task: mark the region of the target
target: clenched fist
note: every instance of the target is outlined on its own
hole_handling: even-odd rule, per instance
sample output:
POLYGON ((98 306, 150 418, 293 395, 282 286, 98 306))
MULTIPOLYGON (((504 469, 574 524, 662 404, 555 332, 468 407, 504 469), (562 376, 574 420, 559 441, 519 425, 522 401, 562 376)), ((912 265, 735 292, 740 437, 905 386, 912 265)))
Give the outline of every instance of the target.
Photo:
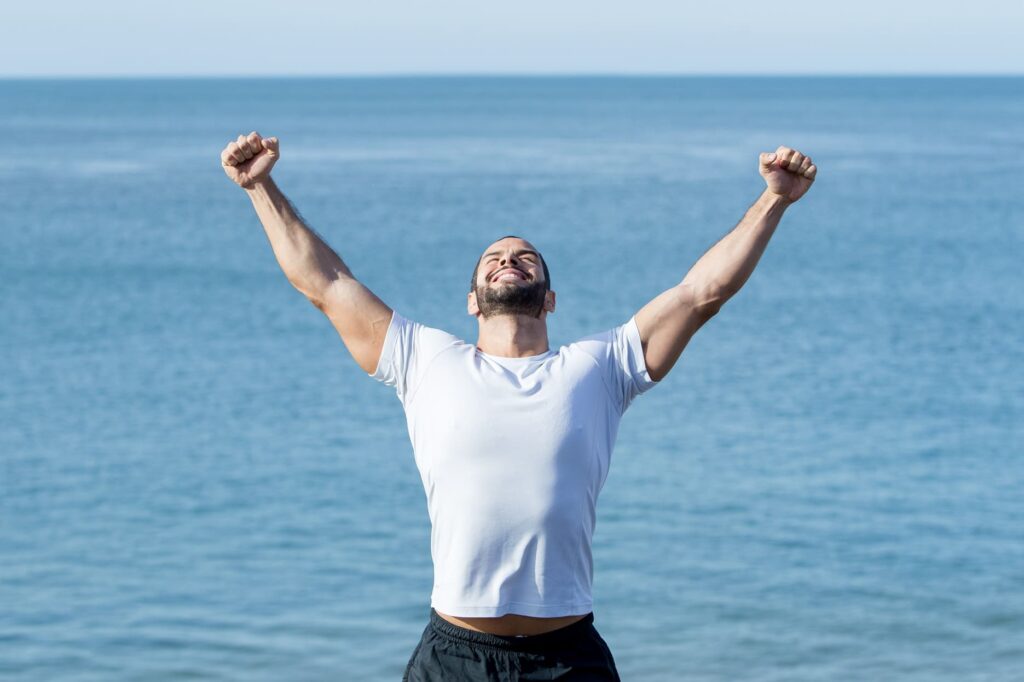
POLYGON ((227 176, 239 186, 247 189, 268 178, 271 169, 279 157, 278 141, 276 137, 263 138, 254 130, 247 136, 239 135, 237 140, 230 142, 221 153, 221 162, 227 176))
POLYGON ((794 202, 804 195, 814 181, 817 169, 810 158, 791 148, 781 146, 773 153, 761 153, 760 158, 760 173, 765 179, 770 192, 782 196, 790 202, 794 202))

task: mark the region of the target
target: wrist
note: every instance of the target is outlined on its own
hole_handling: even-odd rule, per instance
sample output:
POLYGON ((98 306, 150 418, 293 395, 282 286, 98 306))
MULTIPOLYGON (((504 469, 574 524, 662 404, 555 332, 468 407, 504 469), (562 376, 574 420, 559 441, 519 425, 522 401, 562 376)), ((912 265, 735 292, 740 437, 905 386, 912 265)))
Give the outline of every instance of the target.
POLYGON ((267 176, 251 183, 241 186, 249 195, 266 195, 274 185, 272 178, 268 175, 267 176))
POLYGON ((773 192, 766 187, 760 199, 765 202, 769 208, 784 210, 795 202, 789 199, 786 195, 773 192))

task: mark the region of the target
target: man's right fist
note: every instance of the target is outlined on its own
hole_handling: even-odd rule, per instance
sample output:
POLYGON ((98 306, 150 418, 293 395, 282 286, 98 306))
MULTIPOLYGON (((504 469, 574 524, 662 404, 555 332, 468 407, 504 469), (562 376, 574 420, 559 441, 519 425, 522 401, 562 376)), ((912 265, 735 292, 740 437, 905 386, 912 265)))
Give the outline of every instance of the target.
POLYGON ((264 138, 254 131, 247 136, 239 135, 237 140, 230 142, 221 153, 222 166, 230 179, 241 187, 248 189, 256 184, 269 178, 269 172, 279 157, 278 139, 274 137, 264 138))

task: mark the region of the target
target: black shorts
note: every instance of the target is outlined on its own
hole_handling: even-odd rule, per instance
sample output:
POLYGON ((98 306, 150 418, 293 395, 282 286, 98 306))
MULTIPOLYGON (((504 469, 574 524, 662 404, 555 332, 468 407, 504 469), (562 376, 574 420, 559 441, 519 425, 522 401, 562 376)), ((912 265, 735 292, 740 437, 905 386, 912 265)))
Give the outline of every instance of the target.
POLYGON ((544 634, 522 637, 498 636, 462 628, 446 621, 431 608, 430 620, 409 662, 402 682, 503 681, 538 680, 597 681, 620 681, 611 652, 593 625, 593 613, 568 626, 544 634))

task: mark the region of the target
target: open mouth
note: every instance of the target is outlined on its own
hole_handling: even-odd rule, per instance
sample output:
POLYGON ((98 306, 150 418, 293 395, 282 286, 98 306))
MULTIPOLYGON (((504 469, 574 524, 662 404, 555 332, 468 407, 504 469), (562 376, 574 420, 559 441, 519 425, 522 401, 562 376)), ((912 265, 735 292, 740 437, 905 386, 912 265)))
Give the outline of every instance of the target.
POLYGON ((491 280, 492 282, 509 281, 514 281, 518 280, 522 281, 526 281, 527 278, 525 274, 515 269, 505 269, 500 272, 491 280))

